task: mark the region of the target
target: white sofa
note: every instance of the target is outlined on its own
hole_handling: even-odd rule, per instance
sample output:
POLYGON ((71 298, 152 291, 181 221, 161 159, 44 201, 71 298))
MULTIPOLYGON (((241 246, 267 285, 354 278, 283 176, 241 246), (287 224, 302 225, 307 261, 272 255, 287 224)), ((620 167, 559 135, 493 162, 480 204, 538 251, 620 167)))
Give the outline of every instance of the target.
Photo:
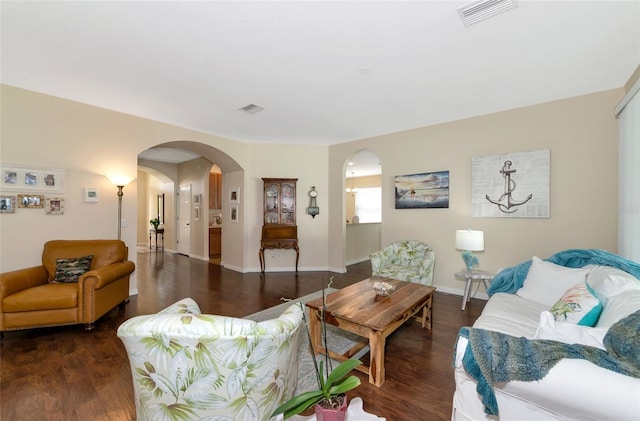
MULTIPOLYGON (((536 258, 500 273, 489 289, 490 298, 473 328, 499 332, 515 337, 524 337, 528 339, 543 339, 606 349, 603 340, 612 325, 618 326, 636 315, 640 308, 640 265, 602 251, 572 250, 552 256, 546 262, 536 258), (603 305, 595 326, 583 326, 586 315, 578 321, 570 319, 576 316, 566 309, 576 307, 573 303, 568 307, 554 305, 564 295, 563 303, 571 302, 575 294, 564 294, 567 289, 582 283, 587 284, 592 299, 603 305), (553 306, 557 317, 549 313, 553 306), (609 266, 609 256, 613 266, 609 266)), ((640 420, 640 378, 605 369, 585 359, 560 359, 542 379, 534 381, 510 381, 491 384, 499 415, 487 415, 477 380, 466 371, 462 360, 466 353, 474 354, 467 338, 459 335, 454 362, 454 372, 456 388, 453 399, 452 421, 502 420, 606 420, 627 421, 640 420)), ((630 365, 640 370, 640 331, 631 329, 635 363, 630 365)), ((599 312, 596 305, 582 305, 592 315, 599 312)), ((611 344, 613 334, 604 342, 611 344)))

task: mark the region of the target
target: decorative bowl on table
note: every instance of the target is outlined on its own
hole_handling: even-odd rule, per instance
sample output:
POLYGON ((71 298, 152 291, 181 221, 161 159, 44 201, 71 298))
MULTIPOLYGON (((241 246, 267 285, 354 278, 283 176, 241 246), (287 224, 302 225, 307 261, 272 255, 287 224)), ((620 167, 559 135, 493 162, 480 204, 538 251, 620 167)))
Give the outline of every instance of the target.
POLYGON ((381 281, 383 282, 377 281, 373 283, 373 288, 377 296, 388 296, 395 288, 395 286, 387 282, 381 281))

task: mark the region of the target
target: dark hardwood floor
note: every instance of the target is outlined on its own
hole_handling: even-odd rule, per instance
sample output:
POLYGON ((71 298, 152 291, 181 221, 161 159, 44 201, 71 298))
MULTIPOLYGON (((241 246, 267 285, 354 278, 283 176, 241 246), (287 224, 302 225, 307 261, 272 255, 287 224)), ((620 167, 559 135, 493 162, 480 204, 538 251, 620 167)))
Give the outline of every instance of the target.
MULTIPOLYGON (((280 273, 267 273, 262 281, 258 273, 241 274, 215 265, 171 253, 138 253, 137 276, 139 295, 132 297, 124 310, 114 309, 97 322, 96 331, 85 333, 82 326, 73 326, 5 332, 0 344, 0 399, 2 420, 135 420, 135 410, 130 368, 124 347, 116 335, 117 327, 125 320, 135 315, 153 313, 185 297, 195 298, 203 312, 241 317, 280 303, 280 297, 294 298, 318 291, 333 275, 335 288, 340 288, 371 276, 369 261, 350 266, 345 274, 321 272, 280 273)), ((350 397, 360 396, 364 402, 366 411, 385 417, 388 421, 449 420, 454 385, 452 363, 453 347, 459 327, 473 324, 484 306, 485 301, 472 299, 464 312, 460 311, 461 297, 435 292, 432 332, 424 331, 416 321, 409 321, 388 338, 386 349, 386 381, 380 388, 370 385, 366 376, 358 372, 363 384, 350 393, 350 397)))

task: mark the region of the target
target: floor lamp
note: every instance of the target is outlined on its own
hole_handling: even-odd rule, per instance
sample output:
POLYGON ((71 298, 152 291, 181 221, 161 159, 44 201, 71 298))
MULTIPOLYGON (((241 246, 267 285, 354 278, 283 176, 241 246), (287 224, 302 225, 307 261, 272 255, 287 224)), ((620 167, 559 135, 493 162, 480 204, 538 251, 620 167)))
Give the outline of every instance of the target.
POLYGON ((118 208, 117 231, 117 239, 121 240, 122 215, 122 208, 123 188, 132 181, 132 178, 124 176, 116 176, 111 178, 112 183, 115 184, 118 190, 117 192, 118 202, 118 208))

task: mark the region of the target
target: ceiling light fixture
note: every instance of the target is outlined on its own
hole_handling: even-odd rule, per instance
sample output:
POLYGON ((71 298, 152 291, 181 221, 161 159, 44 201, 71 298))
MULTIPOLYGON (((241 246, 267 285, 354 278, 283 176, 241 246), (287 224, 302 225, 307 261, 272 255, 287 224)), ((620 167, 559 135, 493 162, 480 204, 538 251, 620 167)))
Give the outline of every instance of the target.
POLYGON ((517 0, 481 0, 469 4, 458 9, 458 12, 465 26, 466 27, 484 20, 506 11, 516 8, 518 5, 517 0))

